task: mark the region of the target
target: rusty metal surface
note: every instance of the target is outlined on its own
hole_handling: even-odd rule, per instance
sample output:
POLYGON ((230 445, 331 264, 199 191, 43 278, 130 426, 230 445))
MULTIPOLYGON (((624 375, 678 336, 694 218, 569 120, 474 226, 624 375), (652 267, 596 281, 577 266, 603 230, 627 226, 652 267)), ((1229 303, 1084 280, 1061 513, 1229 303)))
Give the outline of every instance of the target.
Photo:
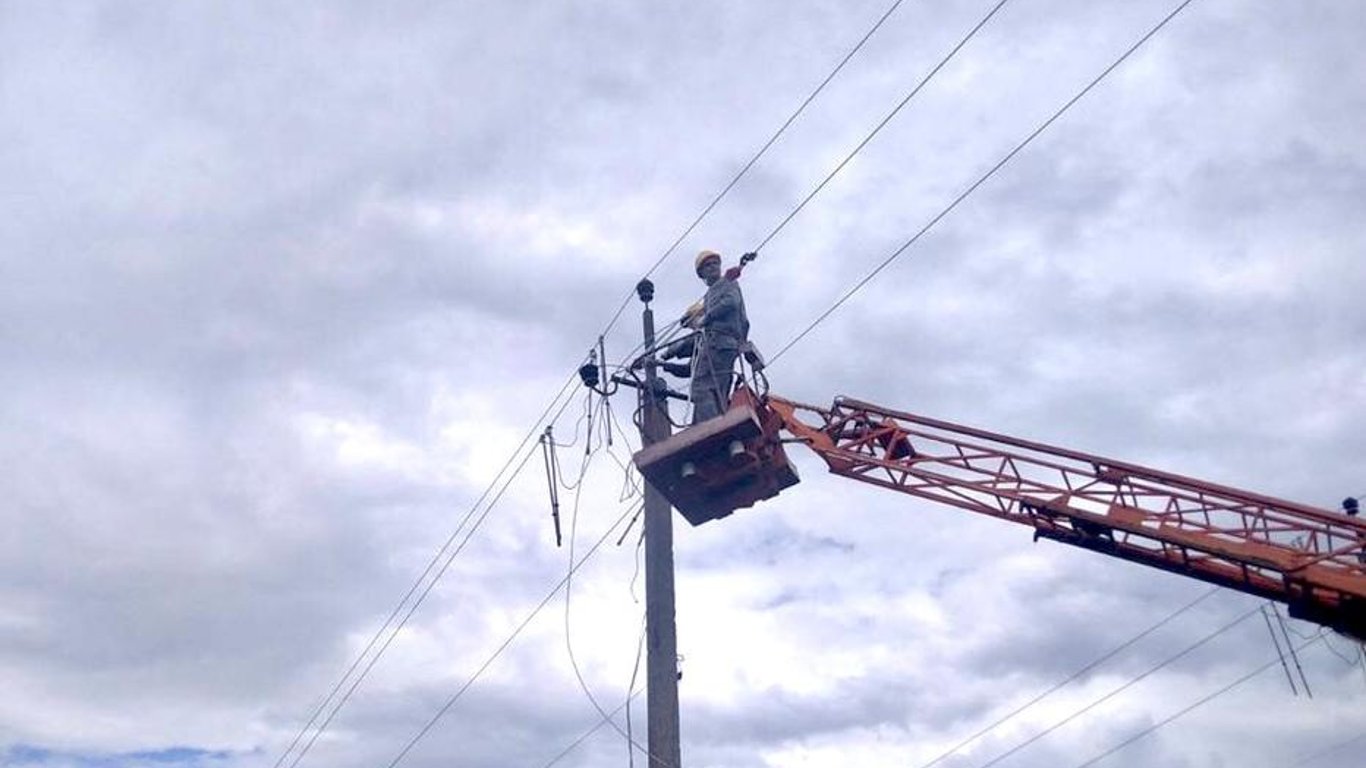
POLYGON ((691 524, 696 525, 727 516, 736 510, 776 496, 781 490, 799 482, 796 471, 777 442, 769 439, 769 434, 776 434, 778 423, 775 416, 751 399, 739 397, 725 414, 686 429, 635 454, 634 462, 646 480, 669 500, 691 524), (731 456, 729 446, 738 441, 744 450, 731 456), (684 476, 684 464, 691 464, 691 474, 684 476), (770 420, 770 428, 765 429, 764 418, 770 420))
POLYGON ((833 473, 1034 528, 1036 535, 1287 603, 1294 614, 1363 638, 1366 632, 1366 524, 1334 512, 1136 465, 841 398, 827 409, 770 396, 768 403, 785 430, 819 453, 833 473))

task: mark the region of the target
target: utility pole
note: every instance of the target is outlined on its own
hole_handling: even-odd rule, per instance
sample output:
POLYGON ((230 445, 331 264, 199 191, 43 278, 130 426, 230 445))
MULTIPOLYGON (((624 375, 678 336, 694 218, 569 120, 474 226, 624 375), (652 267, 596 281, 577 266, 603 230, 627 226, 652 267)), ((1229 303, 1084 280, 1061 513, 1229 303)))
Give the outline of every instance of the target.
MULTIPOLYGON (((671 503, 647 481, 645 488, 643 514, 644 520, 646 591, 648 745, 652 768, 681 768, 674 574, 671 503)), ((637 285, 637 294, 644 305, 643 324, 645 348, 645 385, 639 391, 642 416, 640 429, 643 447, 667 439, 671 433, 667 410, 666 385, 659 378, 654 361, 655 343, 654 315, 651 306, 654 285, 646 278, 637 285)))

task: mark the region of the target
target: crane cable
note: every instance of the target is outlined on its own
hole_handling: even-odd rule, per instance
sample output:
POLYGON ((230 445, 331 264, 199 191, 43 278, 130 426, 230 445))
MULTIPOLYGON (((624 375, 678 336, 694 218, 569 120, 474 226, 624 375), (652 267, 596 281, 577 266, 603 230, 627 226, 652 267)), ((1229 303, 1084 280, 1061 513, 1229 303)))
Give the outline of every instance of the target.
MULTIPOLYGON (((1096 763, 1147 736, 1164 726, 1180 718, 1199 707, 1228 692, 1276 665, 1279 659, 1273 658, 1240 678, 1205 696, 1170 716, 1142 730, 1104 752, 1072 768, 1086 768, 1096 763)), ((1323 631, 1294 649, 1298 652, 1304 650, 1321 640, 1324 635, 1323 631)))
MULTIPOLYGON (((308 720, 273 764, 273 768, 280 768, 329 707, 334 707, 290 764, 291 768, 297 765, 385 651, 459 553, 459 547, 447 557, 447 553, 460 535, 475 512, 487 499, 556 405, 573 384, 575 376, 571 374, 528 432, 474 503, 470 507, 451 533, 366 645, 316 708, 308 720), (380 647, 378 651, 334 706, 334 701, 348 681, 398 618, 404 608, 421 589, 420 594, 380 647), (428 582, 426 588, 422 588, 423 582, 428 582)), ((485 510, 484 517, 502 495, 501 490, 485 510)), ((552 421, 556 420, 571 400, 566 400, 552 421)), ((467 536, 460 548, 469 540, 467 536)), ((516 476, 515 471, 509 482, 516 476)))
POLYGON ((931 768, 978 739, 982 736, 1011 720, 1043 699, 1081 677, 1182 615, 1218 592, 1219 587, 1212 587, 1199 596, 1083 667, 1002 717, 975 733, 919 768, 931 768))
POLYGON ((818 316, 804 329, 782 347, 769 361, 770 366, 906 251, 917 242, 970 195, 993 176, 1095 87, 1191 4, 1195 0, 1184 0, 1168 14, 1015 147, 955 198, 918 231, 818 316))
MULTIPOLYGON (((766 142, 745 164, 679 235, 644 274, 642 279, 647 279, 672 255, 683 242, 775 143, 876 32, 905 0, 895 0, 869 29, 766 142)), ((628 293, 609 321, 601 335, 606 335, 615 325, 630 302, 634 292, 628 293)))
POLYGON ((755 247, 750 251, 756 253, 762 250, 841 170, 923 89, 996 14, 1010 0, 999 0, 977 23, 908 93, 854 148, 851 152, 847 154, 801 202, 755 247))

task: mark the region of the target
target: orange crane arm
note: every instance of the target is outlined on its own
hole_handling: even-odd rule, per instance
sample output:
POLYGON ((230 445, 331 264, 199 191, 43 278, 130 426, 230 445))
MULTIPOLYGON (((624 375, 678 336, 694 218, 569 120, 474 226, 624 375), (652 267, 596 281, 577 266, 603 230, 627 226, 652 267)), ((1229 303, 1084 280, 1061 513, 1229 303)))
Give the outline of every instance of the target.
POLYGON ((772 413, 783 430, 818 454, 834 474, 1032 527, 1036 535, 1288 604, 1290 614, 1366 639, 1366 524, 1341 514, 1135 465, 898 411, 847 398, 837 398, 828 409, 771 396, 750 399, 765 419, 772 413))

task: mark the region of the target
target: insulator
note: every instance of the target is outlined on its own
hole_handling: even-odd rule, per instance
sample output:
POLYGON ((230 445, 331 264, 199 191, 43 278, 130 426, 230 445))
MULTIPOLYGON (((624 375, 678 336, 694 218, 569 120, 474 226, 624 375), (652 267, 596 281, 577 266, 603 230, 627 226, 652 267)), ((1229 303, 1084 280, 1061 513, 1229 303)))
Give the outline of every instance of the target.
POLYGON ((599 383, 599 368, 597 364, 590 361, 581 366, 578 370, 578 373, 584 386, 591 388, 596 387, 599 383))

